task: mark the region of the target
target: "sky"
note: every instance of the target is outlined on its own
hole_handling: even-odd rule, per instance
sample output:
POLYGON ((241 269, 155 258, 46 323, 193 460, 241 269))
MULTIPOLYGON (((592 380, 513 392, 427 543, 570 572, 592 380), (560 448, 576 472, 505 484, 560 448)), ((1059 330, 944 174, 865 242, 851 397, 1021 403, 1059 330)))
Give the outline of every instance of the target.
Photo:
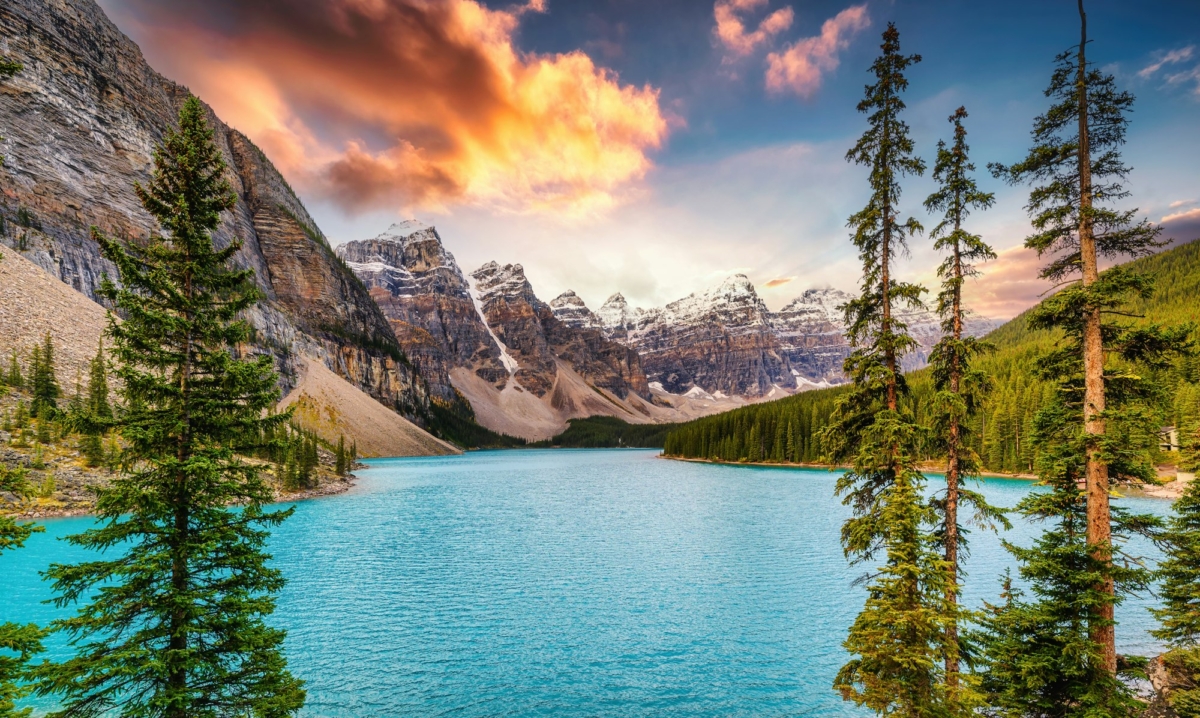
MULTIPOLYGON (((859 264, 844 223, 868 198, 866 170, 844 160, 867 121, 856 109, 887 22, 897 23, 903 51, 923 56, 909 71, 906 115, 918 153, 932 166, 937 141, 950 138, 949 115, 962 104, 980 186, 996 193, 996 206, 969 222, 999 253, 967 291, 976 312, 1005 319, 1034 303, 1050 286, 1036 277, 1039 259, 1021 245, 1030 228, 1024 209, 1029 188, 1009 186, 987 175, 987 162, 1015 163, 1028 148, 1032 119, 1049 105, 1044 95, 1056 55, 1079 41, 1076 0, 864 0, 525 0, 525 4, 449 0, 99 0, 111 19, 139 45, 153 67, 189 88, 267 152, 334 244, 377 236, 392 223, 412 217, 434 225, 465 272, 491 261, 522 264, 537 294, 546 300, 572 288, 594 309, 617 290, 638 306, 657 306, 715 285, 731 274, 746 273, 773 310, 812 287, 857 288, 859 264)), ((1124 151, 1132 196, 1121 204, 1164 227, 1163 237, 1182 242, 1200 237, 1200 4, 1194 0, 1088 0, 1089 57, 1138 98, 1124 151)), ((937 259, 928 237, 916 236, 899 268, 900 277, 935 288, 937 259)), ((934 227, 921 202, 935 187, 928 175, 904 180, 899 212, 934 227)))

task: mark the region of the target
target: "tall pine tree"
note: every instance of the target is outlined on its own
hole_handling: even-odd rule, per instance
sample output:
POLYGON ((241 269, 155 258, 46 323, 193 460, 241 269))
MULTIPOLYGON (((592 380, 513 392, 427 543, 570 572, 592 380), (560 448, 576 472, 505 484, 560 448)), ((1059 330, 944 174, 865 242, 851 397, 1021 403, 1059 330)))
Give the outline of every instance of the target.
POLYGON ((833 463, 850 462, 852 467, 838 481, 837 490, 854 512, 841 531, 845 554, 855 564, 872 561, 882 553, 883 563, 868 582, 866 604, 850 629, 845 646, 853 657, 838 673, 834 684, 844 698, 883 714, 918 716, 936 715, 946 710, 947 699, 941 662, 946 639, 946 572, 931 535, 925 529, 935 518, 923 495, 924 478, 917 467, 921 431, 911 411, 911 402, 901 402, 907 390, 898 360, 916 344, 895 312, 898 305, 920 306, 921 287, 894 279, 895 260, 906 251, 906 237, 921 229, 915 218, 900 222, 897 209, 903 176, 923 174, 925 164, 915 156, 908 128, 900 116, 905 106, 901 96, 908 84, 903 72, 921 58, 900 53, 899 33, 891 23, 883 34, 882 53, 870 68, 877 81, 867 88, 858 110, 869 115, 869 128, 847 154, 847 160, 870 168, 871 197, 866 207, 848 220, 863 267, 862 292, 844 307, 852 352, 843 366, 854 387, 839 403, 833 422, 823 435, 828 456, 833 463))
POLYGON ((138 198, 168 235, 121 246, 92 229, 105 256, 119 268, 121 287, 106 281, 101 290, 124 318, 108 328, 126 407, 120 422, 127 472, 98 493, 99 526, 69 538, 75 544, 107 555, 75 565, 53 565, 46 575, 54 582, 57 606, 85 603, 74 617, 56 621, 54 627, 68 634, 77 654, 64 663, 39 667, 39 692, 61 696, 62 716, 288 716, 304 704, 302 684, 289 673, 281 650, 284 633, 265 624, 284 579, 268 565, 264 545, 270 529, 290 513, 263 509, 273 497, 256 464, 241 460, 235 450, 250 451, 270 425, 288 420, 286 414, 263 417, 278 397, 270 358, 237 359, 232 349, 250 340, 250 327, 238 317, 259 299, 250 271, 229 268, 239 244, 215 249, 210 235, 235 200, 202 106, 193 96, 181 108, 178 129, 168 132, 156 153, 150 185, 136 187, 138 198))
MULTIPOLYGON (((1087 500, 1087 543, 1102 566, 1112 565, 1110 482, 1113 454, 1121 450, 1110 433, 1105 352, 1120 344, 1104 320, 1124 297, 1147 291, 1145 280, 1126 271, 1099 272, 1099 260, 1144 255, 1159 247, 1158 228, 1136 218, 1137 209, 1117 210, 1110 205, 1129 196, 1123 185, 1129 170, 1120 157, 1134 97, 1117 89, 1114 78, 1087 62, 1087 23, 1083 0, 1078 0, 1080 44, 1056 57, 1057 65, 1045 94, 1054 104, 1033 122, 1033 146, 1025 159, 1013 166, 990 165, 993 173, 1012 182, 1033 184, 1027 209, 1036 232, 1026 239, 1026 246, 1050 258, 1040 276, 1067 285, 1051 305, 1058 313, 1041 312, 1041 325, 1065 330, 1082 366, 1083 388, 1080 427, 1086 438, 1083 446, 1087 500)), ((1110 599, 1093 605, 1092 638, 1101 647, 1105 669, 1115 674, 1117 663, 1113 614, 1114 579, 1106 569, 1099 578, 1099 587, 1110 599)))
POLYGON ((988 209, 994 202, 994 195, 980 190, 972 175, 975 169, 970 160, 963 121, 968 115, 962 106, 949 119, 954 129, 952 145, 939 141, 933 176, 939 188, 924 201, 927 211, 941 213, 943 218, 931 233, 935 249, 947 253, 937 272, 943 283, 937 301, 944 336, 931 351, 930 359, 936 392, 933 403, 935 434, 947 458, 946 491, 933 502, 942 517, 938 535, 943 546, 947 572, 947 599, 950 609, 945 661, 946 680, 951 692, 958 689, 961 652, 958 613, 962 534, 959 516, 960 504, 973 510, 976 523, 1006 523, 1000 511, 988 504, 980 493, 962 487, 962 479, 979 474, 979 459, 970 448, 969 425, 988 380, 971 362, 987 347, 984 343, 963 333, 967 311, 963 302, 964 281, 979 274, 973 263, 995 259, 994 251, 981 237, 966 230, 963 224, 972 211, 988 209))

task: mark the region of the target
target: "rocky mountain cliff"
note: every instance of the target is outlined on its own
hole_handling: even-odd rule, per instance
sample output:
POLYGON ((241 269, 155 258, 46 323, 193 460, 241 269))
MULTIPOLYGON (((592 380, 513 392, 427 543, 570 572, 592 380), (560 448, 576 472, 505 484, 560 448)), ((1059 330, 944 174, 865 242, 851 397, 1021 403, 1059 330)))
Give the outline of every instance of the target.
POLYGON ((497 343, 493 340, 476 307, 467 281, 450 253, 446 251, 435 228, 414 220, 392 226, 374 239, 348 242, 336 248, 337 254, 368 288, 371 296, 387 318, 404 350, 428 382, 432 396, 450 403, 456 399, 449 372, 456 367, 466 367, 486 381, 502 387, 508 376, 497 343))
MULTIPOLYGON (((776 313, 769 311, 745 275, 734 275, 712 290, 651 309, 632 308, 620 293, 613 295, 594 313, 571 291, 551 303, 560 321, 575 326, 600 326, 605 336, 637 350, 649 381, 671 393, 715 396, 770 397, 844 381, 841 366, 850 349, 845 338, 844 316, 839 308, 851 296, 836 289, 809 289, 776 313)), ((921 346, 902 360, 908 371, 926 365, 929 351, 942 335, 937 317, 928 311, 912 311, 899 314, 921 346)), ((999 323, 981 317, 968 321, 968 331, 975 335, 985 334, 999 323)))
POLYGON ((519 264, 501 266, 494 262, 490 262, 472 273, 482 315, 517 363, 516 377, 526 389, 541 397, 552 389, 559 361, 565 361, 591 385, 605 389, 623 400, 631 392, 644 396, 649 396, 649 387, 637 352, 616 342, 606 339, 600 329, 561 321, 550 306, 538 299, 519 264))
MULTIPOLYGON (((113 237, 133 239, 157 230, 132 191, 135 181, 148 181, 154 147, 174 121, 188 91, 149 68, 138 47, 110 22, 93 0, 7 0, 0 5, 0 37, 5 38, 4 54, 24 64, 24 71, 0 87, 0 127, 5 138, 0 151, 7 159, 0 171, 0 241, 93 299, 102 273, 115 274, 88 234, 91 224, 113 237)), ((286 181, 251 141, 210 113, 215 139, 229 166, 229 180, 238 196, 237 206, 226 214, 213 240, 221 247, 237 239, 243 244, 236 263, 253 269, 266 298, 250 318, 257 332, 257 350, 275 355, 286 393, 296 383, 296 355, 311 356, 386 405, 414 418, 423 417, 428 405, 427 385, 402 353, 391 326, 361 283, 335 256, 328 243, 286 181)))
POLYGON ((554 309, 538 298, 519 265, 503 265, 491 262, 465 277, 435 228, 412 220, 393 226, 374 239, 349 242, 338 247, 337 254, 367 287, 393 328, 403 348, 429 382, 431 392, 439 401, 454 402, 466 398, 480 423, 496 431, 536 439, 546 438, 565 428, 567 419, 598 414, 618 415, 629 421, 657 420, 637 409, 653 405, 637 351, 605 337, 599 326, 569 325, 556 317, 554 309))

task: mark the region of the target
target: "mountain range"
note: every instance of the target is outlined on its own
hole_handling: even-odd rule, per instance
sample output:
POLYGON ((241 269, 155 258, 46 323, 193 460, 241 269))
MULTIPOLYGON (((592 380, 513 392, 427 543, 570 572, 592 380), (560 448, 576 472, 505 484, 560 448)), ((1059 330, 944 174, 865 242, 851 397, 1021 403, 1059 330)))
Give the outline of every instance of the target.
MULTIPOLYGON (((836 289, 809 289, 776 313, 769 310, 746 275, 735 274, 713 289, 652 309, 632 308, 619 292, 594 311, 571 290, 546 303, 536 295, 521 265, 490 262, 466 275, 458 266, 435 227, 411 220, 394 225, 374 239, 346 242, 335 251, 370 290, 404 348, 430 384, 431 393, 443 401, 467 401, 479 422, 491 429, 529 438, 544 438, 578 416, 611 415, 634 423, 681 420, 842 382, 841 363, 849 351, 841 309, 850 296, 836 289)), ((936 315, 918 310, 902 316, 921 346, 904 359, 909 368, 921 367, 941 333, 936 315)), ((968 331, 982 335, 997 325, 993 320, 974 318, 968 331)))
MULTIPOLYGON (((606 414, 631 423, 677 422, 841 381, 840 364, 848 351, 839 306, 848 296, 833 289, 809 289, 778 312, 770 311, 743 274, 659 308, 633 308, 618 292, 593 312, 573 291, 543 302, 518 264, 490 263, 464 274, 435 228, 415 221, 402 222, 372 239, 347 242, 335 250, 279 171, 251 140, 209 111, 209 121, 238 201, 213 236, 217 246, 239 243, 235 264, 252 270, 264 298, 249 315, 256 339, 241 351, 274 357, 282 396, 328 402, 341 391, 349 398, 339 417, 361 405, 360 393, 416 424, 436 432, 440 408, 500 433, 537 441, 560 433, 572 418, 606 414)), ((102 276, 116 274, 89 234, 92 226, 112 237, 134 241, 158 230, 133 191, 149 178, 155 148, 170 128, 190 91, 152 70, 135 44, 112 24, 94 0, 10 0, 0 5, 0 36, 8 38, 4 54, 25 64, 22 72, 0 86, 0 155, 0 242, 93 302, 102 276)), ((910 368, 921 365, 939 334, 935 317, 918 311, 907 318, 922 347, 904 360, 910 368)), ((70 342, 71 327, 47 321, 46 325, 70 342)), ((995 324, 981 318, 970 329, 981 334, 995 324)), ((337 414, 333 406, 311 408, 311 416, 337 414)), ((24 310, 32 317, 41 310, 35 296, 24 310)))

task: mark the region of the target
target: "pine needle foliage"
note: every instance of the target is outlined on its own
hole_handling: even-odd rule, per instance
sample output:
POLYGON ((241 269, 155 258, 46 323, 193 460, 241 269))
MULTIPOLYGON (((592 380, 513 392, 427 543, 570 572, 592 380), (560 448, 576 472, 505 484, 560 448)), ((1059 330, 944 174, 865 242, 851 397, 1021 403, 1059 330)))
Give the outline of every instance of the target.
POLYGON ((77 654, 63 663, 39 666, 39 693, 59 695, 61 716, 268 717, 293 715, 304 702, 303 684, 289 673, 281 650, 284 633, 265 624, 284 581, 263 549, 270 530, 291 513, 263 509, 273 496, 257 465, 240 459, 271 425, 288 420, 287 414, 263 416, 278 398, 271 358, 237 359, 233 351, 250 339, 250 327, 239 317, 259 299, 250 271, 229 268, 240 245, 215 248, 210 235, 236 200, 224 176, 226 169, 199 101, 190 97, 181 108, 178 128, 168 132, 155 154, 151 183, 136 187, 137 196, 167 234, 138 243, 118 244, 92 229, 105 256, 119 268, 121 286, 105 280, 101 292, 124 317, 107 328, 125 407, 121 420, 123 473, 96 497, 99 526, 69 538, 74 545, 102 553, 99 559, 49 568, 59 607, 82 603, 75 616, 56 621, 52 627, 67 634, 77 654))
POLYGON ((1167 697, 1171 706, 1181 718, 1195 718, 1200 715, 1200 481, 1193 480, 1173 506, 1174 511, 1159 541, 1166 557, 1159 565, 1156 575, 1161 582, 1159 593, 1163 606, 1152 611, 1160 623, 1160 627, 1151 633, 1166 644, 1171 648, 1162 658, 1171 677, 1172 689, 1167 697))
MULTIPOLYGON (((1082 448, 1087 440, 1079 429, 1080 395, 1077 370, 1074 390, 1060 390, 1039 414, 1035 424, 1035 439, 1042 451, 1038 464, 1039 477, 1051 490, 1028 494, 1015 510, 1027 520, 1047 525, 1032 546, 1024 547, 1005 541, 1004 546, 1017 559, 1019 575, 1029 587, 1026 595, 1006 580, 999 604, 987 606, 974 641, 981 647, 980 686, 988 703, 999 716, 1036 716, 1047 718, 1133 717, 1144 708, 1125 682, 1107 668, 1103 648, 1090 636, 1098 608, 1115 604, 1129 593, 1148 589, 1151 575, 1137 558, 1120 553, 1121 546, 1131 535, 1153 536, 1158 526, 1156 518, 1127 513, 1117 506, 1113 510, 1113 530, 1118 560, 1109 565, 1095 557, 1087 542, 1086 493, 1079 488, 1085 474, 1082 448), (1113 595, 1105 592, 1099 579, 1110 574, 1116 590, 1113 595)), ((1038 365, 1043 372, 1052 373, 1062 367, 1049 357, 1038 365)))
POLYGON ((996 258, 996 254, 981 237, 968 231, 963 224, 973 211, 988 209, 994 202, 994 194, 981 191, 974 178, 963 121, 969 116, 963 106, 948 118, 953 127, 953 144, 939 141, 933 177, 939 188, 924 201, 926 211, 942 213, 942 219, 931 232, 935 249, 947 255, 937 270, 943 284, 936 300, 943 336, 930 353, 930 363, 934 386, 931 416, 932 434, 946 460, 946 490, 936 495, 932 505, 940 517, 936 535, 943 549, 947 572, 946 601, 950 610, 945 659, 946 680, 952 695, 960 690, 958 678, 962 648, 959 636, 961 550, 966 548, 959 516, 960 504, 971 511, 976 524, 1007 525, 1001 511, 988 503, 979 492, 962 487, 962 479, 979 476, 979 460, 970 447, 970 422, 988 385, 987 377, 973 362, 991 346, 963 332, 968 313, 963 300, 964 281, 979 274, 974 264, 996 258))
POLYGON ((35 345, 32 355, 30 384, 33 396, 31 406, 31 415, 47 420, 54 418, 58 411, 58 400, 62 394, 61 388, 57 379, 55 363, 55 353, 51 334, 47 332, 40 346, 35 345))
MULTIPOLYGON (((837 403, 832 424, 822 436, 831 462, 849 461, 851 468, 838 481, 837 492, 854 512, 841 531, 846 556, 854 565, 883 559, 867 581, 867 600, 843 644, 852 657, 840 670, 833 685, 845 699, 882 714, 912 716, 951 715, 942 668, 947 632, 947 571, 927 528, 936 518, 923 496, 924 478, 917 468, 922 433, 913 413, 901 404, 907 388, 897 359, 917 345, 893 311, 899 305, 920 306, 921 287, 895 280, 894 262, 907 251, 906 237, 922 229, 914 218, 900 222, 897 211, 903 176, 923 174, 925 164, 913 154, 913 143, 901 114, 905 106, 901 96, 909 84, 903 73, 921 57, 901 54, 898 30, 890 23, 883 34, 882 52, 871 68, 876 83, 867 86, 858 110, 868 115, 868 128, 847 155, 847 160, 870 168, 871 195, 866 207, 848 220, 863 268, 861 293, 844 307, 851 353, 843 366, 854 385, 837 403)), ((750 430, 751 450, 767 444, 750 430)))

